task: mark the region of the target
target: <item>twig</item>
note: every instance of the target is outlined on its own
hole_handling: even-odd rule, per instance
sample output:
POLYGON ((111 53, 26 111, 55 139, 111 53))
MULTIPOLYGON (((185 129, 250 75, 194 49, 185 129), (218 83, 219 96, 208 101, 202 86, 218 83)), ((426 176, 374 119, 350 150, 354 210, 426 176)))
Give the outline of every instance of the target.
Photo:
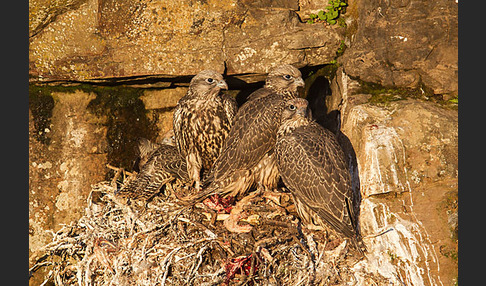
POLYGON ((178 247, 174 249, 165 257, 165 258, 161 265, 165 270, 164 276, 163 277, 161 283, 162 286, 165 285, 165 281, 166 281, 169 270, 170 262, 172 260, 172 256, 182 248, 183 247, 178 247))

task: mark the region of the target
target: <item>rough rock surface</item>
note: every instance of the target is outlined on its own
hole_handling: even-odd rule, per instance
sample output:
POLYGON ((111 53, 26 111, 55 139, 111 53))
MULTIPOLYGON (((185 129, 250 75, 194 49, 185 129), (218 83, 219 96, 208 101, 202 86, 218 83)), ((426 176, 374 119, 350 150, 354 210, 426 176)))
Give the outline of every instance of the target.
POLYGON ((86 199, 91 189, 91 185, 103 179, 106 172, 105 168, 106 160, 106 130, 103 126, 103 119, 95 117, 87 112, 86 107, 95 96, 93 93, 77 92, 63 94, 53 93, 54 102, 50 123, 41 130, 35 126, 32 112, 29 112, 29 256, 33 259, 32 255, 44 245, 51 241, 52 236, 47 230, 58 230, 61 223, 68 223, 79 218, 86 205, 86 199), (43 142, 34 138, 36 133, 45 133, 49 139, 43 142))
MULTIPOLYGON (((343 28, 325 28, 322 23, 311 25, 301 22, 295 10, 299 9, 299 0, 279 1, 204 1, 188 0, 182 1, 132 0, 120 2, 105 0, 87 0, 80 4, 60 3, 58 8, 48 11, 41 9, 31 9, 30 19, 42 18, 45 13, 55 14, 43 17, 50 19, 37 24, 32 20, 30 30, 30 51, 29 58, 31 81, 62 80, 92 81, 115 78, 156 76, 168 78, 183 75, 193 75, 202 69, 211 68, 222 73, 226 68, 229 75, 250 73, 262 76, 275 63, 290 63, 300 67, 306 65, 317 65, 329 62, 333 59, 343 37, 343 28)), ((42 1, 38 0, 36 7, 42 7, 42 1)))
MULTIPOLYGON (((346 15, 347 28, 331 27, 323 23, 305 24, 305 17, 326 7, 327 0, 290 0, 268 1, 230 0, 226 1, 94 0, 29 0, 30 82, 71 81, 113 83, 115 87, 93 87, 54 92, 39 101, 32 99, 29 112, 29 251, 30 263, 42 247, 62 225, 75 220, 82 214, 91 185, 105 179, 110 170, 105 167, 106 163, 129 168, 135 137, 142 136, 160 142, 164 133, 171 129, 172 111, 178 99, 185 94, 189 77, 205 67, 227 73, 230 93, 242 98, 262 81, 265 73, 274 63, 285 62, 301 67, 325 65, 333 61, 343 39, 348 47, 337 61, 341 66, 336 72, 318 71, 306 79, 306 92, 319 122, 336 133, 349 158, 354 190, 360 193, 360 221, 362 234, 370 252, 368 259, 355 265, 353 271, 357 285, 369 285, 374 281, 398 285, 453 285, 457 279, 457 211, 458 129, 457 110, 407 94, 368 94, 361 89, 363 81, 392 87, 423 89, 425 97, 432 94, 443 95, 445 99, 457 95, 457 1, 434 1, 414 0, 400 1, 350 0, 346 15)), ((40 284, 31 279, 31 286, 40 284)))
POLYGON ((437 1, 415 0, 397 1, 365 0, 352 0, 348 10, 347 49, 341 60, 347 74, 365 81, 378 83, 387 86, 399 86, 417 88, 422 84, 432 89, 435 94, 457 95, 458 89, 458 1, 443 0, 437 1))
POLYGON ((355 185, 359 185, 361 195, 360 222, 361 230, 370 253, 367 260, 360 262, 354 266, 362 286, 367 275, 377 275, 394 284, 401 285, 452 285, 457 279, 457 207, 458 167, 458 115, 457 110, 441 107, 435 103, 414 99, 397 100, 378 105, 369 103, 370 94, 359 94, 358 84, 343 73, 341 68, 336 78, 340 89, 335 91, 337 97, 342 97, 341 111, 343 120, 341 137, 347 138, 351 144, 346 146, 348 155, 356 155, 356 166, 350 156, 351 170, 354 174, 355 185))

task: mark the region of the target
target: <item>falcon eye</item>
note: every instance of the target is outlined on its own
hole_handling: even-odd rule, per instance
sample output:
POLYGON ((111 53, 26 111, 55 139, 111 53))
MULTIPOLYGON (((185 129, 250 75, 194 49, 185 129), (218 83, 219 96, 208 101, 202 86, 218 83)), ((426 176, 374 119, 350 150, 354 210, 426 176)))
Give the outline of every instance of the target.
POLYGON ((284 79, 289 80, 293 77, 292 76, 287 74, 287 75, 282 76, 284 77, 284 79))
POLYGON ((296 106, 292 105, 290 105, 289 108, 291 110, 295 110, 296 108, 296 106))
POLYGON ((213 83, 214 80, 211 78, 209 78, 205 80, 209 83, 213 83))

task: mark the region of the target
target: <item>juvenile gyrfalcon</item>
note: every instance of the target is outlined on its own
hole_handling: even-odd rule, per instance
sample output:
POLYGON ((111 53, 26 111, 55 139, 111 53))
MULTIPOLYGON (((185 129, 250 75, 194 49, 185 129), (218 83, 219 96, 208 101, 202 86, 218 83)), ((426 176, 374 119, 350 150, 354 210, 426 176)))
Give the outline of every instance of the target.
POLYGON ((272 93, 276 93, 284 95, 287 95, 287 97, 298 97, 298 88, 300 87, 304 88, 305 84, 301 73, 298 69, 291 65, 286 64, 282 64, 271 69, 266 78, 265 83, 263 87, 255 91, 248 96, 247 101, 252 100, 266 96, 272 93))
POLYGON ((195 185, 196 190, 200 190, 201 175, 201 171, 210 169, 220 152, 231 127, 237 110, 237 105, 235 100, 231 96, 220 94, 220 89, 227 89, 228 87, 221 74, 212 70, 204 70, 192 78, 187 94, 179 100, 173 115, 173 125, 175 142, 179 151, 186 160, 188 173, 190 179, 195 185))
MULTIPOLYGON (((242 194, 250 188, 257 178, 264 177, 259 175, 262 170, 270 170, 265 173, 270 178, 278 178, 277 166, 266 169, 261 167, 261 161, 267 159, 273 152, 276 140, 277 131, 280 124, 280 118, 286 102, 283 95, 274 93, 249 101, 242 105, 238 111, 235 119, 235 123, 226 140, 225 145, 220 155, 215 162, 205 186, 204 191, 194 198, 198 200, 213 194, 228 195, 236 196, 242 194)), ((272 179, 271 183, 276 185, 276 180, 272 179)))
POLYGON ((189 181, 186 163, 175 146, 166 144, 155 144, 145 139, 141 139, 139 143, 140 167, 140 171, 133 180, 119 190, 116 194, 136 199, 140 198, 147 200, 151 198, 166 184, 178 179, 185 183, 189 181))
POLYGON ((277 166, 285 186, 289 189, 293 196, 297 211, 304 222, 325 227, 351 240, 361 254, 365 251, 365 246, 357 231, 357 218, 354 213, 351 183, 348 167, 342 150, 334 134, 309 118, 307 100, 298 98, 287 103, 282 113, 281 124, 278 130, 275 151, 277 162, 277 166))

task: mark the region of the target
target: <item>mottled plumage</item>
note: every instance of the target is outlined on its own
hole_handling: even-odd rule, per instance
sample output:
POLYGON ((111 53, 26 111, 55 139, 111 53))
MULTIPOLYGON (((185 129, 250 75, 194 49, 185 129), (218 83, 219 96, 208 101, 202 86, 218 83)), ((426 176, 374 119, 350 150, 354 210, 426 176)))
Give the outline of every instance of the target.
POLYGON ((187 94, 179 100, 173 115, 174 138, 178 149, 186 161, 188 170, 189 177, 195 184, 197 190, 200 186, 201 171, 210 169, 220 152, 231 127, 237 110, 237 105, 235 100, 231 96, 220 94, 220 89, 227 89, 227 85, 222 76, 222 75, 212 70, 204 70, 192 78, 187 94))
MULTIPOLYGON (((284 99, 289 99, 298 97, 298 87, 304 88, 305 84, 300 71, 292 65, 283 64, 273 68, 267 76, 264 87, 257 90, 248 96, 248 101, 250 101, 265 97, 270 94, 275 93, 282 95, 284 99)), ((272 147, 264 155, 253 169, 252 172, 253 176, 252 181, 260 187, 270 190, 276 188, 280 177, 276 165, 275 156, 272 147)))
POLYGON ((247 100, 253 100, 259 98, 264 97, 272 93, 277 93, 282 95, 286 95, 287 98, 294 97, 298 97, 298 88, 301 87, 303 88, 305 84, 301 73, 298 69, 291 65, 283 64, 272 68, 266 78, 265 82, 264 87, 258 89, 248 96, 247 100))
POLYGON ((140 171, 135 178, 117 192, 117 195, 125 196, 136 199, 141 198, 146 200, 151 198, 158 193, 162 186, 178 179, 184 182, 189 182, 186 163, 174 145, 162 144, 155 144, 146 139, 141 139, 138 146, 140 159, 139 165, 140 171))
MULTIPOLYGON (((160 144, 155 143, 145 138, 140 138, 136 147, 137 160, 136 162, 137 172, 141 172, 140 171, 150 158, 153 153, 160 147, 160 144)), ((174 145, 172 144, 166 144, 169 145, 174 145)))
MULTIPOLYGON (((255 178, 261 178, 262 164, 262 160, 268 159, 272 155, 276 140, 277 131, 280 124, 280 115, 284 108, 286 100, 283 95, 273 93, 264 97, 258 98, 248 102, 241 106, 235 119, 235 123, 226 140, 225 146, 217 160, 215 162, 208 180, 205 184, 205 190, 195 198, 196 200, 212 194, 230 195, 235 196, 243 193, 250 188, 255 181, 255 178)), ((277 172, 276 167, 270 167, 268 173, 277 172)), ((278 174, 273 173, 271 177, 278 177, 278 174)))
POLYGON ((282 114, 282 123, 278 131, 275 149, 278 169, 285 185, 292 193, 297 210, 301 218, 307 223, 326 227, 351 240, 358 250, 362 253, 365 248, 361 238, 357 231, 357 218, 354 213, 350 176, 343 152, 334 134, 309 118, 308 111, 308 102, 304 99, 296 99, 295 102, 290 102, 282 114))

